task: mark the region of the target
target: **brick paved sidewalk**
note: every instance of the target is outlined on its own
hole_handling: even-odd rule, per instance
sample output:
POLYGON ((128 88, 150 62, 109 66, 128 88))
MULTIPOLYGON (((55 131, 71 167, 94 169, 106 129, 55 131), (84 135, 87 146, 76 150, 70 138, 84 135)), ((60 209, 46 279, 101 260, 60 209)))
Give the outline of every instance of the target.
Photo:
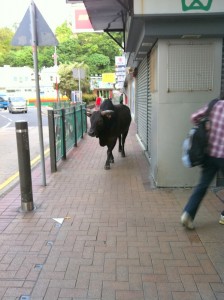
POLYGON ((217 223, 224 204, 210 191, 206 197, 196 219, 196 231, 186 231, 179 223, 180 214, 191 189, 155 189, 148 178, 148 163, 135 137, 135 127, 133 123, 127 139, 126 158, 121 158, 119 153, 115 150, 115 163, 109 171, 104 170, 106 148, 99 147, 97 139, 85 136, 75 149, 70 152, 67 160, 62 162, 57 173, 50 174, 49 160, 46 161, 47 187, 41 186, 40 166, 32 171, 35 210, 28 213, 20 213, 20 191, 19 185, 0 199, 0 299, 45 300, 64 299, 124 300, 179 299, 183 300, 212 299, 224 300, 224 226, 217 223), (66 218, 61 225, 52 218, 66 218))

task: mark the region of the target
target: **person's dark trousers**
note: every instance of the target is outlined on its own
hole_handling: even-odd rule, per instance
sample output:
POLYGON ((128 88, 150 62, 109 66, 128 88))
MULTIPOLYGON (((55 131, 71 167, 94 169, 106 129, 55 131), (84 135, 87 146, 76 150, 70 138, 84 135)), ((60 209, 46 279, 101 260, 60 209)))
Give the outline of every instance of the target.
POLYGON ((191 217, 193 221, 202 200, 205 195, 208 188, 210 184, 219 170, 221 170, 224 175, 224 158, 222 158, 208 157, 205 164, 203 166, 201 171, 201 175, 199 183, 195 188, 186 205, 184 209, 184 211, 188 213, 191 217))

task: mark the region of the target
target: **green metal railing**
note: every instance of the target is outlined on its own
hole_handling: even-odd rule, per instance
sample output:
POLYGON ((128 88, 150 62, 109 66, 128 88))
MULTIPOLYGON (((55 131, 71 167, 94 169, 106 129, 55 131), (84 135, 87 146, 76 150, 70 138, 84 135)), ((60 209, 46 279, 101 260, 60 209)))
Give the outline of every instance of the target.
POLYGON ((66 155, 69 150, 74 147, 87 131, 87 123, 86 108, 86 104, 77 104, 73 106, 67 106, 63 108, 56 108, 52 110, 48 110, 49 137, 51 165, 51 172, 57 172, 57 162, 61 159, 66 159, 66 155))

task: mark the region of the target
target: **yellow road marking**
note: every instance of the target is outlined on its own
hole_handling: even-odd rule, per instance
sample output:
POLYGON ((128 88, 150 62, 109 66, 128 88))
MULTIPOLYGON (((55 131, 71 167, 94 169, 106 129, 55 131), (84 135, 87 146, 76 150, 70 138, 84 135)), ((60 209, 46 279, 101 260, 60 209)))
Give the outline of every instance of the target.
MULTIPOLYGON (((0 190, 4 188, 15 179, 18 177, 19 177, 19 172, 17 171, 16 173, 11 176, 1 184, 0 185, 0 190)), ((40 160, 40 155, 39 155, 36 157, 30 162, 31 166, 31 167, 40 160)), ((45 150, 44 153, 45 155, 49 154, 50 150, 49 148, 45 150)))

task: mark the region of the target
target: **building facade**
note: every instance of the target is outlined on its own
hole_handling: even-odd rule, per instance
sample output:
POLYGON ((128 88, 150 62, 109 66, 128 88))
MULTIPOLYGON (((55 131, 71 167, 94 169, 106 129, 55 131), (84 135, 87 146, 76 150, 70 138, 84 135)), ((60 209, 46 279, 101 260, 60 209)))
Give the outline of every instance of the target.
MULTIPOLYGON (((3 91, 10 95, 14 94, 18 94, 22 95, 27 98, 34 97, 35 99, 36 95, 35 75, 33 69, 29 67, 13 67, 6 65, 0 68, 0 91, 3 91)), ((51 67, 49 68, 43 68, 39 73, 39 79, 40 91, 41 95, 46 97, 50 95, 55 95, 54 83, 59 80, 57 72, 57 67, 51 67)))
POLYGON ((182 143, 191 126, 190 121, 190 114, 214 98, 218 97, 224 87, 223 48, 224 26, 224 1, 220 0, 132 0, 125 0, 115 1, 111 4, 110 0, 106 0, 98 6, 100 1, 88 0, 83 0, 94 30, 103 30, 110 34, 114 31, 124 32, 124 50, 126 57, 126 64, 128 72, 125 83, 125 87, 133 118, 137 125, 137 132, 139 140, 149 161, 149 172, 158 187, 190 187, 195 185, 198 179, 199 168, 187 169, 183 167, 181 159, 182 143))
MULTIPOLYGON (((183 167, 181 159, 182 143, 191 126, 190 119, 191 113, 207 103, 212 99, 218 97, 223 87, 223 38, 224 30, 223 23, 224 3, 220 1, 181 1, 177 0, 169 1, 137 1, 133 2, 134 15, 129 17, 126 39, 127 49, 127 65, 137 69, 137 77, 129 81, 129 86, 135 81, 136 90, 135 97, 135 118, 137 125, 138 135, 150 163, 150 171, 157 186, 162 187, 173 187, 194 186, 197 181, 199 168, 189 169, 183 167), (133 51, 133 34, 138 33, 139 38, 133 51)), ((129 88, 130 98, 133 91, 129 88)))

